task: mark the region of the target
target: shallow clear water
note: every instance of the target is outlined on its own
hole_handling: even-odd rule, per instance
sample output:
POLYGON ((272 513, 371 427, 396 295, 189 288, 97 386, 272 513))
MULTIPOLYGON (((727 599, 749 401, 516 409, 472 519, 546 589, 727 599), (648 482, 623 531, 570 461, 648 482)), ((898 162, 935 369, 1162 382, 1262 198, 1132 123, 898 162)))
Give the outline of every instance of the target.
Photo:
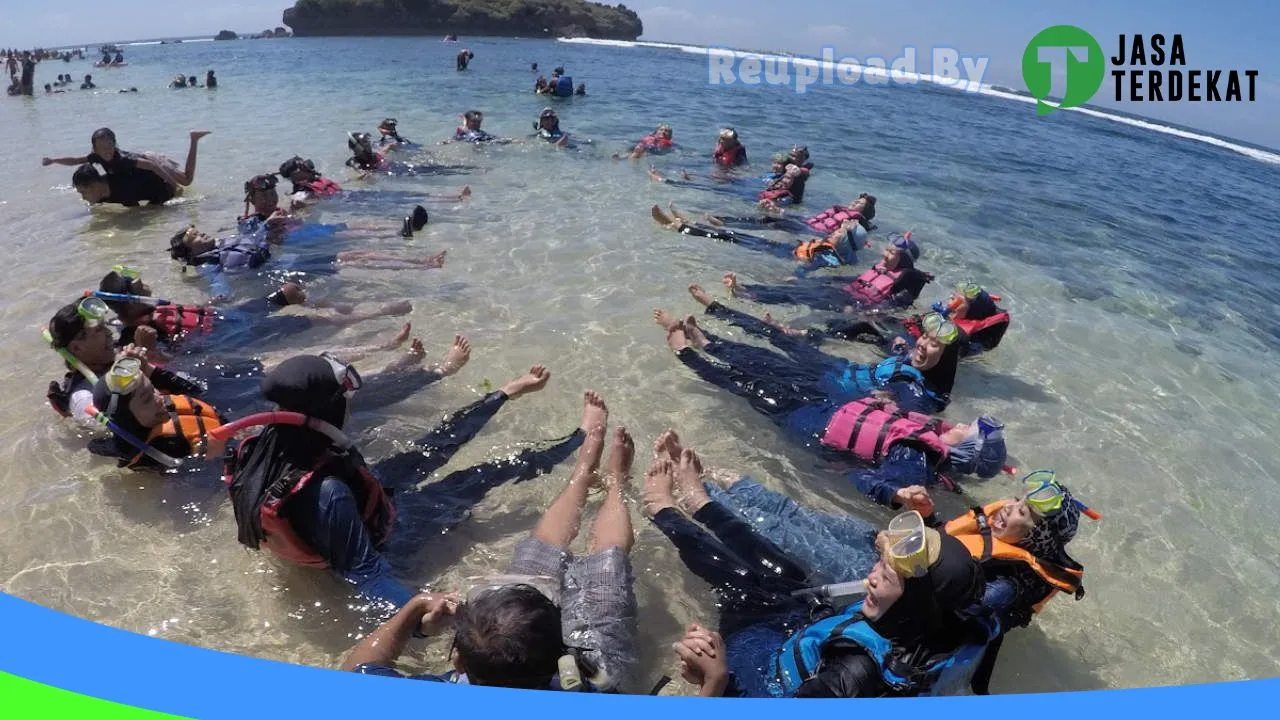
MULTIPOLYGON (((819 209, 867 189, 878 196, 882 229, 913 229, 939 288, 971 278, 1002 294, 1016 321, 1004 347, 962 368, 949 416, 964 421, 983 411, 1004 419, 1018 467, 1050 466, 1106 519, 1085 525, 1071 550, 1089 569, 1085 601, 1056 600, 1033 627, 1009 637, 994 684, 999 692, 1157 685, 1276 675, 1280 544, 1270 511, 1277 504, 1276 324, 1280 167, 1227 149, 1075 113, 1039 117, 1024 103, 933 88, 821 88, 800 97, 781 89, 708 88, 704 56, 672 50, 489 39, 466 40, 477 56, 467 74, 453 71, 454 47, 429 38, 207 43, 127 48, 129 67, 103 71, 83 62, 39 66, 38 86, 61 72, 92 73, 102 90, 0 102, 1 147, 0 226, 7 228, 9 279, 0 290, 4 393, 0 397, 0 589, 60 610, 134 631, 238 653, 331 667, 365 627, 337 582, 246 551, 236 543, 232 514, 215 473, 166 481, 122 473, 82 451, 83 440, 43 404, 44 385, 61 371, 37 333, 54 311, 120 261, 139 265, 159 295, 198 300, 205 289, 166 260, 167 236, 189 221, 209 229, 229 226, 241 209, 241 183, 298 152, 343 183, 346 133, 395 115, 405 136, 429 143, 450 133, 457 113, 480 107, 490 132, 521 135, 546 101, 529 93, 532 60, 547 70, 562 62, 592 95, 557 104, 564 128, 598 145, 580 154, 534 145, 490 149, 448 147, 438 155, 487 169, 466 178, 378 181, 384 187, 445 189, 471 183, 475 199, 409 242, 394 234, 397 207, 384 213, 390 232, 368 245, 392 251, 450 251, 446 269, 427 273, 348 270, 313 290, 354 299, 412 298, 414 330, 437 356, 456 331, 472 338, 474 359, 463 372, 384 413, 356 415, 370 458, 381 458, 493 383, 542 361, 554 371, 549 389, 511 404, 448 468, 459 468, 533 440, 561 435, 576 425, 583 388, 599 389, 642 448, 672 426, 713 465, 735 468, 817 505, 885 518, 738 400, 695 379, 670 356, 649 316, 653 306, 691 313, 690 281, 716 289, 726 269, 754 281, 779 281, 790 266, 738 248, 657 231, 648 206, 673 200, 688 211, 748 211, 741 201, 648 184, 642 163, 613 163, 607 156, 664 120, 691 155, 657 160, 662 168, 703 167, 719 125, 736 125, 757 162, 797 141, 808 144, 818 168, 809 186, 809 206, 819 209), (40 168, 39 156, 83 153, 92 130, 112 126, 125 149, 184 155, 188 129, 207 127, 194 193, 178 206, 129 213, 85 208, 69 186, 70 168, 40 168), (176 72, 202 76, 212 66, 222 82, 219 91, 164 89, 176 72)), ((550 477, 493 492, 464 525, 440 540, 429 571, 413 581, 438 589, 501 566, 567 477, 567 464, 550 477)), ((682 568, 670 544, 637 516, 635 557, 645 630, 641 651, 648 676, 673 670, 668 648, 686 622, 715 620, 710 592, 682 568)), ((300 337, 306 347, 358 344, 395 330, 394 320, 326 336, 315 332, 300 337)), ((1012 490, 1005 480, 969 485, 975 500, 992 500, 1012 490)), ((433 644, 422 656, 425 666, 441 659, 444 648, 433 644)), ((771 308, 788 320, 808 314, 801 308, 771 308)))

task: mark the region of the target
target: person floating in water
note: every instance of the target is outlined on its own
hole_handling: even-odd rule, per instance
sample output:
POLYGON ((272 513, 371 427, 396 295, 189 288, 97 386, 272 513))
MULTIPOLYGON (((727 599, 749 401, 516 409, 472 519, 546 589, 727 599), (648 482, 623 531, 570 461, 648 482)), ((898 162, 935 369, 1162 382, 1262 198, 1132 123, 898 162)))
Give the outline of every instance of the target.
POLYGON ((468 49, 463 49, 456 55, 456 69, 459 71, 464 71, 468 69, 469 62, 474 58, 474 53, 468 49))
POLYGON ((362 180, 376 173, 407 176, 436 175, 456 174, 475 169, 471 166, 457 165, 411 164, 388 160, 384 155, 374 149, 372 137, 367 133, 349 133, 348 146, 353 155, 346 162, 347 166, 355 169, 362 180))
POLYGON ((42 164, 80 165, 73 175, 73 184, 85 200, 91 204, 108 203, 136 206, 143 202, 161 204, 181 195, 183 189, 194 181, 198 154, 197 149, 199 140, 209 134, 209 131, 195 130, 190 133, 190 141, 185 168, 180 168, 176 162, 165 156, 151 152, 138 154, 117 150, 115 133, 108 128, 100 128, 91 137, 92 153, 81 157, 42 158, 42 164), (98 173, 93 164, 101 165, 106 172, 105 176, 98 173))
POLYGON ((80 87, 81 90, 96 89, 97 85, 93 83, 92 75, 88 74, 84 75, 84 80, 80 87))
POLYGON ((477 144, 507 144, 515 141, 509 138, 501 138, 484 131, 482 127, 484 116, 480 110, 469 110, 462 116, 463 124, 456 129, 453 139, 442 141, 442 145, 452 142, 467 142, 477 144))
POLYGON ((673 140, 673 129, 670 124, 662 123, 650 134, 643 137, 628 154, 614 154, 613 159, 639 159, 648 154, 662 155, 670 152, 677 147, 673 140))
POLYGON ((585 96, 587 95, 585 82, 578 84, 574 94, 577 96, 585 96))
MULTIPOLYGON (((278 174, 292 183, 291 201, 294 208, 310 205, 322 200, 331 199, 352 203, 374 205, 431 201, 440 202, 461 202, 471 198, 472 192, 468 185, 456 194, 436 194, 405 191, 389 191, 377 190, 347 191, 332 180, 319 174, 312 160, 296 156, 281 164, 278 174)), ((411 231, 416 232, 427 224, 428 218, 425 209, 419 210, 416 206, 410 218, 411 231)))
POLYGON ((399 135, 397 127, 398 125, 397 120, 393 118, 386 118, 379 125, 377 129, 380 136, 379 145, 379 149, 386 150, 409 149, 415 149, 421 146, 399 135))

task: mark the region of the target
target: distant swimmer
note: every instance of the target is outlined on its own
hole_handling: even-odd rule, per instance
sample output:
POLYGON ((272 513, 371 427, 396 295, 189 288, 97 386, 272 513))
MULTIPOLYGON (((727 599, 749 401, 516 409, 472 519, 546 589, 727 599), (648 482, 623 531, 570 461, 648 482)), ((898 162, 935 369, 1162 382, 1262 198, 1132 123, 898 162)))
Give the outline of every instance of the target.
POLYGON ((670 124, 662 123, 652 133, 641 138, 632 150, 626 154, 615 154, 613 159, 638 159, 648 154, 655 154, 659 155, 669 153, 677 147, 673 140, 673 129, 670 124))
POLYGON ((205 87, 208 89, 216 89, 218 86, 218 82, 214 70, 210 69, 206 75, 205 87))
POLYGON ((380 140, 379 145, 380 149, 392 150, 397 149, 412 149, 420 146, 412 141, 399 135, 398 130, 398 123, 396 119, 392 118, 386 118, 379 125, 377 129, 380 135, 380 140))
POLYGON ((187 80, 185 75, 179 74, 174 79, 169 85, 169 88, 174 89, 186 88, 188 85, 187 80))
POLYGON ((464 71, 468 69, 469 62, 474 58, 474 53, 468 49, 464 49, 458 53, 456 58, 457 68, 458 71, 464 71))
POLYGON ((748 163, 746 149, 740 141, 737 131, 731 127, 727 127, 720 130, 718 142, 713 153, 713 159, 716 165, 723 167, 736 167, 748 163))
POLYGON ((84 80, 80 87, 80 89, 84 90, 89 89, 96 89, 97 86, 93 83, 92 76, 93 75, 87 74, 84 76, 84 80))
POLYGON ((443 142, 468 142, 478 144, 506 144, 514 141, 510 138, 501 138, 482 130, 484 115, 480 110, 469 110, 462 117, 463 125, 456 128, 454 137, 443 142))
POLYGON ((384 155, 374 149, 372 137, 367 133, 348 132, 348 146, 353 155, 344 164, 356 170, 362 178, 377 173, 412 176, 421 175, 438 175, 455 174, 475 169, 471 166, 457 165, 412 164, 388 160, 384 155))
POLYGON ((575 92, 575 96, 585 96, 587 95, 586 91, 586 87, 585 83, 580 83, 577 88, 575 92))
POLYGON ((531 72, 535 72, 534 73, 538 72, 538 63, 534 62, 531 65, 531 72))

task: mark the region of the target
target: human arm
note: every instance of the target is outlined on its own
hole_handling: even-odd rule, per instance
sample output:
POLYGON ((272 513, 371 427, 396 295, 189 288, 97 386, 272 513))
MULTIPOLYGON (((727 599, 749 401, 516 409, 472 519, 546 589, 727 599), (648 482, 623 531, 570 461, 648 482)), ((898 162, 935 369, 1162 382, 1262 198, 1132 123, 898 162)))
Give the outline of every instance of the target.
POLYGON ((431 636, 437 634, 449 625, 458 605, 456 596, 424 593, 413 597, 392 617, 358 643, 343 662, 341 669, 350 672, 362 665, 371 665, 389 667, 402 655, 409 640, 416 634, 431 636))
POLYGON ((47 157, 42 158, 42 166, 47 166, 53 164, 57 164, 67 166, 77 166, 86 164, 90 162, 89 156, 69 156, 53 158, 47 157))
POLYGON ((894 446, 878 467, 857 469, 849 473, 848 477, 859 491, 881 505, 893 508, 922 503, 916 492, 905 492, 920 485, 928 476, 927 460, 922 452, 905 446, 894 446))

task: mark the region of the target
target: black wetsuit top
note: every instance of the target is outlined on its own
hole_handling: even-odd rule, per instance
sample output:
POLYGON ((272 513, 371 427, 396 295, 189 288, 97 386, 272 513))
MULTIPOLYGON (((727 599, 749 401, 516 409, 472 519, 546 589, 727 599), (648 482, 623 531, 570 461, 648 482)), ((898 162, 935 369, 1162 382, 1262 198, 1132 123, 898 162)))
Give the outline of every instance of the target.
POLYGON ((174 189, 157 174, 144 171, 138 171, 122 174, 108 173, 105 178, 109 188, 109 195, 103 202, 119 204, 132 207, 144 202, 151 204, 161 204, 175 197, 174 189))

